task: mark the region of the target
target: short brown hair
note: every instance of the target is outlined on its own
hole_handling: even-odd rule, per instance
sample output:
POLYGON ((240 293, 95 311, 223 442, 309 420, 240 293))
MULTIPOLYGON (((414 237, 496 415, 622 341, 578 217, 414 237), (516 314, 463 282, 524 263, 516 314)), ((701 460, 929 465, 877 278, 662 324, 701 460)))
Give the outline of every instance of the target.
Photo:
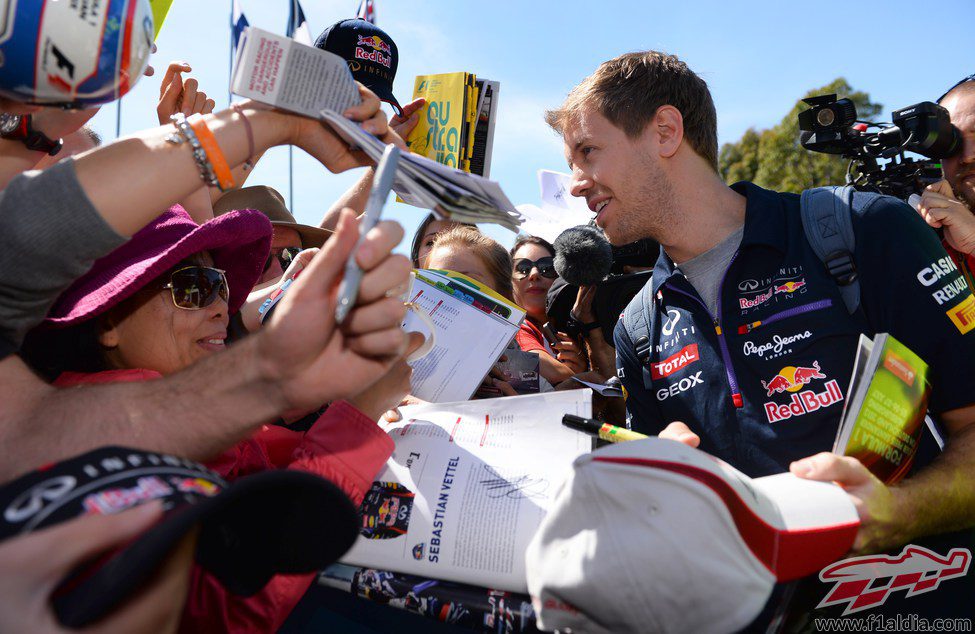
POLYGON ((512 261, 508 251, 498 242, 474 229, 464 226, 455 226, 437 234, 434 240, 431 251, 441 247, 456 247, 472 252, 485 266, 493 279, 492 289, 504 297, 513 301, 513 288, 511 279, 512 261))
POLYGON ((675 56, 656 51, 645 51, 625 54, 601 64, 595 71, 572 90, 561 107, 546 112, 545 122, 560 134, 583 106, 593 106, 608 120, 632 138, 639 136, 661 106, 670 105, 679 110, 683 118, 684 136, 692 149, 717 171, 717 118, 713 101, 705 81, 688 68, 686 64, 675 56))

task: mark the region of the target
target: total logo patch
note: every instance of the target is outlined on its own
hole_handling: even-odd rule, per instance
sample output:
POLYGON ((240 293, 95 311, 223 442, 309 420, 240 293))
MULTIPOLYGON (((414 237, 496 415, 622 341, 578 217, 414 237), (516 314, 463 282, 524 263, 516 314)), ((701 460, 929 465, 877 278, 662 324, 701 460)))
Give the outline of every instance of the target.
POLYGON ((797 416, 801 416, 820 409, 831 406, 842 401, 844 397, 838 383, 835 379, 827 381, 823 386, 823 390, 818 392, 813 389, 804 389, 815 380, 827 380, 827 376, 820 368, 818 361, 814 361, 811 367, 787 366, 781 369, 777 375, 768 381, 762 381, 762 386, 767 392, 767 397, 783 393, 791 394, 790 400, 785 403, 770 401, 763 404, 769 424, 797 416))
POLYGON ((945 312, 962 335, 975 329, 975 296, 970 294, 966 299, 953 308, 945 312))
POLYGON ((703 371, 699 371, 694 374, 684 378, 666 388, 659 389, 656 393, 656 397, 658 401, 663 401, 670 397, 675 396, 688 390, 695 386, 703 383, 702 375, 703 371))
POLYGON ((689 344, 673 355, 661 361, 650 364, 651 378, 655 380, 659 380, 676 372, 699 360, 699 353, 697 344, 689 344))

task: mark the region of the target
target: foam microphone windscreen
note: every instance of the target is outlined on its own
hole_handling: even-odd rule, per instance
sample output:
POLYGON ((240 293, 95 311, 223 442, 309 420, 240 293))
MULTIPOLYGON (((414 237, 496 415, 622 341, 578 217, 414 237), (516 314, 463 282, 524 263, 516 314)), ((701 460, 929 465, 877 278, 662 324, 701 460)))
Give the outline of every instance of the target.
POLYGON ((589 225, 568 228, 558 236, 553 245, 555 250, 554 263, 556 270, 563 279, 570 284, 584 286, 596 284, 602 281, 610 273, 613 260, 612 247, 600 228, 589 225))

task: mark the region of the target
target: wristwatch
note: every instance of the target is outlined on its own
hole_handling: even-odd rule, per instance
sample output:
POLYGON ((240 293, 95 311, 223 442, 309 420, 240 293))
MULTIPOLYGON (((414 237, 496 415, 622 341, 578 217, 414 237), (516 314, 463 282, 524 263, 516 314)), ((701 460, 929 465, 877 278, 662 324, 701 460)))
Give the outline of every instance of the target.
POLYGON ((581 322, 570 313, 567 320, 567 328, 580 331, 584 335, 586 335, 593 330, 600 326, 600 322, 596 321, 585 323, 581 322))
POLYGON ((6 113, 0 113, 0 137, 5 139, 22 141, 29 150, 44 152, 51 156, 58 154, 64 143, 61 139, 52 140, 43 133, 33 128, 31 115, 17 115, 6 113))

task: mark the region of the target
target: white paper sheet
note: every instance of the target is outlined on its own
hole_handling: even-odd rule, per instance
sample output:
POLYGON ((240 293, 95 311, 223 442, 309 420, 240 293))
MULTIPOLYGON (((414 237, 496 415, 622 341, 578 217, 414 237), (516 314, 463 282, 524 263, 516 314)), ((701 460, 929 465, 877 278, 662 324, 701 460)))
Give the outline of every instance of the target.
POLYGON ((591 416, 591 393, 588 389, 455 403, 403 407, 403 421, 382 424, 397 446, 363 506, 364 533, 347 554, 342 562, 526 593, 524 551, 550 505, 556 484, 562 481, 575 458, 591 450, 591 437, 561 425, 563 413, 591 416))

